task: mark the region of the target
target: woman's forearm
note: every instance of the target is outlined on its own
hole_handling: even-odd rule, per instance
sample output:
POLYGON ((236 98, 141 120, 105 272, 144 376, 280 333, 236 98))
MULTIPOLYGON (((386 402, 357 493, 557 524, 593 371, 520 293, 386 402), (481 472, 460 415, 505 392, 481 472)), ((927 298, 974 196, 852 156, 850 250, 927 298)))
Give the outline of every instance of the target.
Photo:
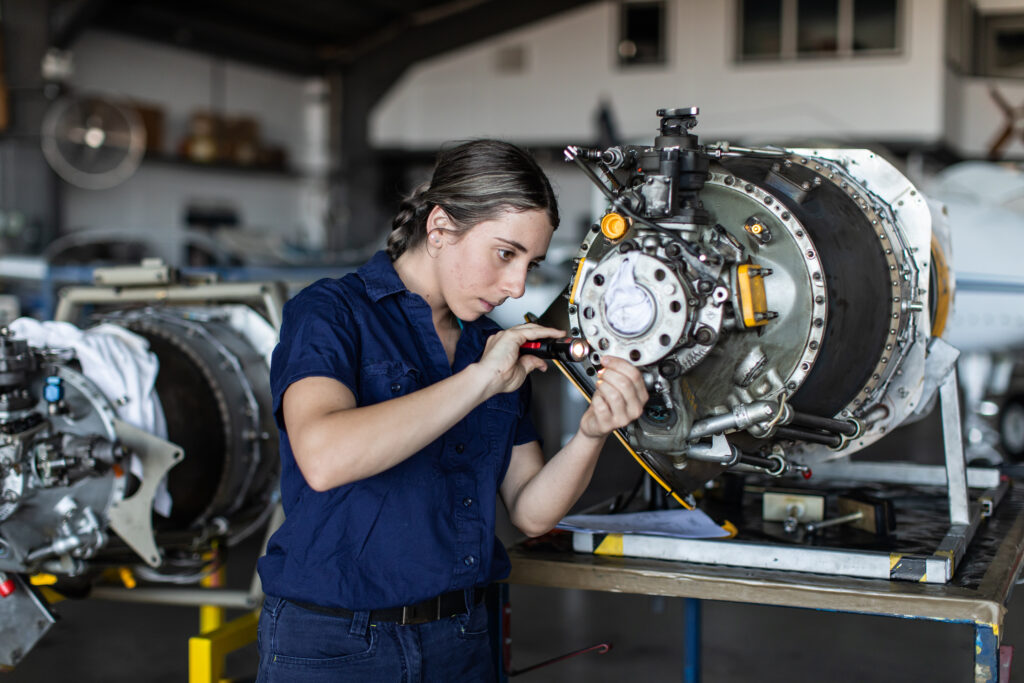
POLYGON ((479 365, 473 364, 453 376, 407 395, 369 406, 335 410, 305 421, 299 430, 289 430, 289 438, 299 467, 311 488, 321 491, 369 477, 391 468, 420 450, 442 435, 490 395, 488 379, 479 365))
POLYGON ((511 522, 524 533, 530 536, 539 536, 551 530, 576 502, 589 484, 601 451, 608 435, 593 438, 578 431, 571 440, 545 464, 522 488, 509 508, 511 522))

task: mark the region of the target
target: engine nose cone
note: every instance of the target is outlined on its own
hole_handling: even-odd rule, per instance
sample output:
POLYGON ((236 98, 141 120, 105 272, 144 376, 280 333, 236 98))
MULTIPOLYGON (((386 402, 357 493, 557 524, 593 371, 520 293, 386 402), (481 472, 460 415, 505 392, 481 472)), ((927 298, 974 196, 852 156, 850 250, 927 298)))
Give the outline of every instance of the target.
POLYGON ((655 304, 649 293, 636 282, 633 272, 634 260, 631 255, 623 258, 611 281, 603 298, 606 318, 610 327, 621 336, 633 337, 645 332, 653 323, 655 315, 655 304))

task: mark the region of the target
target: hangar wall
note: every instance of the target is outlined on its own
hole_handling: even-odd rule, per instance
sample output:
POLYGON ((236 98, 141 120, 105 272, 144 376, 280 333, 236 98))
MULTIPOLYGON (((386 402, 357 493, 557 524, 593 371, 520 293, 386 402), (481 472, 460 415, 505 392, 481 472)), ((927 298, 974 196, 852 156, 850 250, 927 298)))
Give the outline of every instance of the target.
POLYGON ((164 110, 163 152, 171 157, 188 131, 188 120, 194 111, 215 109, 232 116, 251 115, 259 121, 263 141, 285 148, 290 170, 284 173, 212 168, 147 158, 132 177, 119 186, 99 192, 66 186, 61 216, 67 230, 104 230, 136 235, 153 243, 167 261, 178 262, 184 228, 183 207, 194 203, 227 205, 237 210, 243 229, 271 235, 289 235, 313 247, 324 243, 322 211, 326 201, 325 175, 327 164, 325 84, 320 79, 306 79, 102 31, 90 31, 83 34, 73 47, 75 72, 70 84, 75 94, 100 93, 115 98, 130 96, 141 103, 154 104, 164 110))
POLYGON ((410 70, 378 107, 371 122, 371 137, 377 146, 424 148, 455 138, 497 134, 515 140, 558 145, 593 138, 594 113, 600 101, 608 100, 625 137, 644 138, 654 129, 653 110, 667 106, 699 105, 702 112, 701 135, 706 140, 721 138, 751 142, 817 138, 839 141, 865 139, 929 142, 943 137, 944 45, 936 36, 944 35, 945 3, 914 1, 904 3, 902 54, 848 59, 820 59, 751 64, 735 62, 736 3, 717 0, 671 0, 668 4, 668 51, 666 65, 622 68, 616 62, 617 2, 598 3, 421 64, 410 70), (524 67, 517 74, 498 71, 497 63, 503 50, 522 49, 524 67))

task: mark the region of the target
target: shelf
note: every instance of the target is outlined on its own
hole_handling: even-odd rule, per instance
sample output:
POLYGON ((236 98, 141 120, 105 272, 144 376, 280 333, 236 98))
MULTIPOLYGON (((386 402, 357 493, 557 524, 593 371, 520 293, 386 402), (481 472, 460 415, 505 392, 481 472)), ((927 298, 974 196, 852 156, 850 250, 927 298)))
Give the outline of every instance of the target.
POLYGON ((234 164, 227 162, 217 162, 203 163, 176 156, 147 152, 143 159, 143 164, 156 164, 177 167, 190 170, 211 171, 236 174, 246 174, 301 179, 309 175, 292 168, 234 164))

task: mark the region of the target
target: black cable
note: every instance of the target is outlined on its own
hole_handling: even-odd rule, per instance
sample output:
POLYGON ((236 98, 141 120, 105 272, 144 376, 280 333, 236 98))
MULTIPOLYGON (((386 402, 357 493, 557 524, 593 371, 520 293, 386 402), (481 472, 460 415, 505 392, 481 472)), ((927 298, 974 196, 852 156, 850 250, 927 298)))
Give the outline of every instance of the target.
POLYGON ((838 433, 847 436, 852 436, 857 433, 858 428, 856 424, 850 421, 839 420, 797 411, 793 411, 790 423, 791 425, 823 430, 838 433))
POLYGON ((780 437, 811 442, 826 445, 835 448, 841 445, 842 439, 839 435, 797 427, 778 427, 776 435, 780 437))

